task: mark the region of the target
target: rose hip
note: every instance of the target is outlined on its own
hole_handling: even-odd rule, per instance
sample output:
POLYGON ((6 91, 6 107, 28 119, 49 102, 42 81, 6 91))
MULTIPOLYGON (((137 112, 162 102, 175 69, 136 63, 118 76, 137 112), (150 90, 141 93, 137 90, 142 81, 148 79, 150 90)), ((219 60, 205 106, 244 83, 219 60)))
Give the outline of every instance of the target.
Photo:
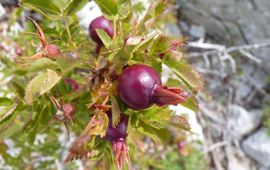
POLYGON ((65 83, 71 85, 72 91, 72 92, 76 91, 79 87, 76 81, 72 79, 68 78, 66 78, 65 81, 65 83))
POLYGON ((113 128, 112 119, 112 115, 111 111, 110 111, 106 113, 109 119, 108 127, 107 130, 106 134, 104 138, 109 141, 110 141, 114 155, 114 159, 118 169, 121 170, 125 162, 127 162, 129 167, 130 167, 129 163, 128 148, 127 150, 126 140, 127 132, 128 120, 128 116, 121 114, 120 120, 118 124, 114 127, 113 128))
POLYGON ((160 106, 172 104, 175 105, 184 101, 186 97, 183 93, 182 88, 169 88, 165 86, 162 86, 160 76, 152 67, 145 65, 141 64, 137 64, 128 67, 124 69, 122 73, 118 79, 118 87, 117 85, 118 94, 122 101, 129 107, 136 110, 145 109, 150 107, 154 103, 160 106))
POLYGON ((91 22, 89 26, 89 34, 92 39, 99 44, 102 44, 102 42, 98 35, 96 31, 96 29, 101 29, 105 31, 110 37, 113 37, 114 30, 112 25, 111 22, 102 16, 98 17, 91 22))
POLYGON ((107 112, 107 115, 109 119, 109 122, 107 130, 105 137, 105 139, 110 140, 108 141, 112 141, 117 140, 121 138, 125 139, 127 135, 126 131, 127 131, 128 122, 128 118, 127 116, 122 114, 119 122, 115 127, 113 127, 112 122, 112 116, 111 112, 107 112))

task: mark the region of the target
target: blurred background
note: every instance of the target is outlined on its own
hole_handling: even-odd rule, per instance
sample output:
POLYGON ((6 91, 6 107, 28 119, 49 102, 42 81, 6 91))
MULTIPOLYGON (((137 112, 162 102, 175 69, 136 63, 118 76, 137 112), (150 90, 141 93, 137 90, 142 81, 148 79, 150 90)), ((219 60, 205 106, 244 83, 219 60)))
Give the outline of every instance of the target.
MULTIPOLYGON (((198 96, 200 111, 196 113, 182 107, 171 107, 177 112, 188 115, 193 134, 177 134, 178 142, 171 146, 153 143, 150 139, 145 139, 145 143, 141 145, 144 154, 138 153, 137 158, 141 158, 134 162, 133 169, 200 170, 270 170, 270 164, 270 107, 269 103, 270 85, 270 0, 228 0, 224 1, 214 0, 174 0, 169 3, 167 12, 173 16, 171 20, 164 24, 164 30, 169 34, 176 37, 186 37, 188 41, 186 48, 186 54, 191 64, 204 76, 206 83, 206 89, 198 96)), ((76 161, 71 165, 65 166, 62 162, 63 156, 70 145, 64 134, 56 137, 62 142, 51 144, 45 140, 46 135, 40 134, 34 139, 34 146, 24 146, 23 142, 18 139, 6 138, 2 140, 0 131, 0 165, 0 169, 85 169, 97 166, 92 161, 76 161), (54 147, 59 148, 56 153, 52 154, 54 147), (33 159, 25 159, 26 153, 33 159), (32 150, 36 151, 30 154, 32 150), (21 148, 28 148, 27 150, 21 148)), ((32 11, 23 11, 16 0, 0 0, 0 55, 14 55, 17 51, 6 44, 12 44, 17 47, 16 38, 20 32, 24 30, 25 14, 29 15, 38 20, 42 20, 42 16, 32 11), (14 42, 10 42, 8 37, 13 37, 14 42)), ((86 31, 90 21, 102 14, 93 2, 90 2, 77 14, 81 25, 86 31)), ((149 4, 148 0, 134 0, 137 10, 143 13, 149 4)), ((8 78, 3 78, 0 72, 1 88, 5 88, 4 84, 8 82, 8 78)), ((163 79, 169 78, 170 74, 165 71, 163 75, 163 79)), ((131 152, 137 149, 130 147, 131 152)), ((74 133, 71 137, 75 138, 74 133)))

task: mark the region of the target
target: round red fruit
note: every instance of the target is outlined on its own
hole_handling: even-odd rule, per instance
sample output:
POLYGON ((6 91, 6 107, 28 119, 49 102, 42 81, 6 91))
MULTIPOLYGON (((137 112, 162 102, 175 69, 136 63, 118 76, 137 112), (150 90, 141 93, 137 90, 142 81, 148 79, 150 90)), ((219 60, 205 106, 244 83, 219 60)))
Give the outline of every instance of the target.
POLYGON ((146 65, 138 64, 137 65, 133 65, 128 67, 124 69, 122 73, 118 79, 118 88, 117 86, 119 96, 124 103, 131 108, 136 110, 145 109, 149 107, 153 104, 152 98, 153 92, 155 85, 161 85, 161 80, 159 74, 151 67, 146 65))
POLYGON ((175 105, 184 101, 186 97, 183 93, 182 88, 169 88, 165 86, 162 86, 160 76, 152 67, 145 65, 141 64, 137 64, 128 67, 124 69, 120 77, 119 75, 117 88, 120 99, 129 107, 135 110, 147 109, 155 102, 158 106, 171 105, 169 104, 175 105))
POLYGON ((103 17, 103 16, 99 16, 101 17, 98 17, 91 22, 88 29, 89 30, 89 34, 92 39, 99 44, 102 44, 102 42, 98 35, 96 31, 96 29, 101 29, 105 31, 110 37, 113 37, 114 31, 113 27, 110 21, 103 17))

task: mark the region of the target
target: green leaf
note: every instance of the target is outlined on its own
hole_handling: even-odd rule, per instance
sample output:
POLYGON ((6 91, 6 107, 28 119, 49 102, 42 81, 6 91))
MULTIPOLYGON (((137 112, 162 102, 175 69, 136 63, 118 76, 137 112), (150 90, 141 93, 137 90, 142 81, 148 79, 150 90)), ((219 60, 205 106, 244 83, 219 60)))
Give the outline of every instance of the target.
POLYGON ((11 107, 10 107, 6 109, 3 109, 4 114, 3 112, 3 115, 1 112, 0 124, 4 123, 5 122, 11 118, 11 117, 15 112, 19 104, 19 102, 14 103, 11 107), (1 116, 2 115, 4 116, 1 116))
POLYGON ((141 111, 138 112, 138 114, 143 116, 143 119, 146 119, 150 121, 156 121, 160 123, 164 121, 165 121, 169 120, 172 116, 171 115, 171 111, 166 107, 160 107, 155 105, 148 109, 141 111))
POLYGON ((199 109, 199 105, 197 99, 193 96, 189 97, 188 97, 186 102, 180 104, 183 106, 189 109, 195 111, 193 112, 197 112, 199 109))
POLYGON ((153 54, 154 56, 154 54, 158 54, 162 53, 164 54, 166 50, 170 48, 170 42, 169 38, 161 35, 162 36, 157 37, 154 42, 151 49, 153 54))
POLYGON ((130 54, 130 58, 131 60, 134 56, 134 53, 138 52, 140 48, 141 48, 150 42, 151 42, 151 40, 159 34, 156 33, 152 33, 154 34, 148 35, 148 37, 147 37, 142 41, 134 47, 134 48, 130 54))
POLYGON ((61 94, 61 95, 65 96, 70 93, 72 92, 72 88, 71 84, 68 84, 64 82, 66 81, 62 79, 57 85, 58 89, 61 94))
POLYGON ((128 18, 128 19, 132 17, 132 5, 130 0, 123 0, 121 1, 122 0, 118 1, 118 7, 119 9, 118 14, 120 19, 123 20, 127 18, 128 18))
POLYGON ((88 0, 72 0, 69 4, 65 9, 64 11, 66 15, 70 15, 74 14, 80 10, 87 4, 88 0))
POLYGON ((37 9, 38 10, 44 14, 58 15, 61 14, 61 10, 56 6, 52 0, 23 0, 22 3, 22 5, 28 6, 28 7, 37 9))
POLYGON ((40 114, 38 122, 40 124, 47 125, 47 124, 50 120, 51 119, 52 119, 54 113, 56 113, 56 111, 54 112, 52 112, 51 106, 53 105, 48 104, 43 107, 45 108, 42 108, 42 109, 39 114, 40 114))
POLYGON ((60 69, 61 69, 61 73, 63 73, 63 74, 71 72, 76 66, 80 66, 80 60, 77 59, 72 57, 70 54, 71 53, 62 53, 61 57, 57 58, 56 62, 60 69))
POLYGON ((13 80, 8 84, 11 89, 16 93, 17 97, 18 97, 23 100, 25 92, 24 93, 24 89, 21 84, 21 83, 18 82, 14 80, 13 80))
POLYGON ((102 160, 104 168, 105 169, 111 169, 111 157, 110 156, 111 152, 107 150, 104 150, 103 159, 102 160))
POLYGON ((115 16, 117 14, 118 10, 118 8, 116 2, 115 2, 112 0, 95 0, 95 1, 100 8, 103 14, 110 16, 115 16))
POLYGON ((107 48, 111 45, 112 41, 110 36, 105 31, 101 29, 96 29, 96 31, 98 35, 102 41, 105 47, 107 48))
POLYGON ((51 70, 48 69, 47 72, 44 72, 39 74, 30 81, 26 88, 25 96, 24 98, 26 103, 28 104, 32 104, 35 98, 41 95, 42 95, 50 90, 61 78, 55 71, 51 70))
MULTIPOLYGON (((167 55, 162 59, 163 63, 167 65, 175 74, 175 75, 183 81, 190 89, 193 93, 197 93, 199 91, 203 90, 204 86, 204 80, 199 73, 192 68, 188 63, 181 62, 182 56, 177 57, 176 55, 175 57, 175 53, 172 54, 174 54, 173 56, 169 55, 167 55)), ((181 55, 179 52, 178 55, 181 55)))
POLYGON ((13 101, 11 99, 4 97, 0 97, 0 106, 7 106, 12 105, 13 101))
POLYGON ((29 65, 29 70, 27 71, 32 72, 42 71, 46 69, 54 69, 58 68, 57 64, 53 61, 51 59, 45 58, 41 58, 41 59, 34 61, 36 62, 31 63, 30 67, 29 65))
POLYGON ((189 86, 193 88, 194 88, 196 94, 199 91, 203 90, 204 86, 204 81, 200 74, 191 67, 191 66, 181 63, 182 64, 179 64, 178 68, 174 68, 172 69, 175 74, 189 86))
POLYGON ((116 98, 114 98, 116 97, 112 95, 111 97, 112 113, 112 123, 114 127, 119 123, 120 119, 121 110, 120 109, 116 98))
POLYGON ((150 64, 155 70, 156 71, 159 73, 163 72, 162 71, 162 63, 159 59, 155 58, 153 58, 157 56, 153 56, 148 58, 152 60, 150 60, 151 62, 150 64))
POLYGON ((12 123, 14 124, 7 124, 9 125, 5 126, 5 129, 2 129, 1 127, 0 132, 0 139, 7 138, 13 135, 17 132, 21 131, 21 127, 22 128, 20 124, 12 123))
POLYGON ((171 87, 177 87, 181 86, 181 82, 178 78, 176 79, 169 77, 171 78, 168 78, 167 82, 165 84, 166 86, 171 87))
POLYGON ((163 128, 157 129, 159 128, 155 128, 145 123, 144 121, 140 120, 139 121, 137 126, 137 130, 143 134, 144 134, 152 138, 154 141, 159 142, 165 142, 169 140, 170 133, 169 132, 167 129, 163 128))
POLYGON ((157 17, 161 15, 165 9, 166 8, 166 4, 167 2, 166 1, 168 0, 159 0, 159 1, 155 9, 155 17, 157 17))
POLYGON ((154 25, 155 21, 162 13, 165 8, 166 4, 166 0, 154 0, 156 1, 151 1, 151 2, 146 12, 146 13, 140 22, 137 27, 137 32, 142 32, 150 28, 151 28, 152 25, 154 25))

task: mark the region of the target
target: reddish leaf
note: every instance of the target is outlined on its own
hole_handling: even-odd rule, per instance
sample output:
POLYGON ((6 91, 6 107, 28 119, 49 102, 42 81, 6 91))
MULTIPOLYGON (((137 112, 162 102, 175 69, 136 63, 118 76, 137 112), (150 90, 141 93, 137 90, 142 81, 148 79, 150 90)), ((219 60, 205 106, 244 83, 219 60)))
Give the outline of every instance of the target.
POLYGON ((93 135, 100 135, 101 137, 105 135, 108 123, 108 119, 105 113, 100 111, 98 111, 91 119, 81 134, 77 138, 73 143, 69 151, 69 153, 64 162, 66 163, 77 159, 84 159, 89 157, 93 154, 91 150, 90 152, 87 147, 87 144, 90 142, 92 134, 93 135))
POLYGON ((173 125, 187 131, 190 131, 191 130, 190 123, 189 125, 188 121, 184 116, 176 115, 175 117, 174 115, 170 121, 171 125, 173 125))

